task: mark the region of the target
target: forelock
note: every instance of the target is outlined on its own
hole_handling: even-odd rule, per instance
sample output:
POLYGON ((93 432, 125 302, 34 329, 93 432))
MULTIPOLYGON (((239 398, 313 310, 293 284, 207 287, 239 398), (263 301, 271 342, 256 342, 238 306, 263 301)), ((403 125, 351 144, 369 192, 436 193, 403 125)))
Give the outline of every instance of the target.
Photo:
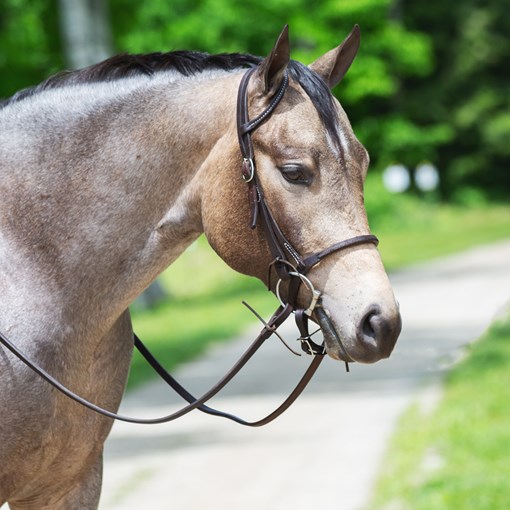
POLYGON ((331 140, 339 152, 343 154, 342 145, 339 137, 340 125, 338 113, 334 98, 329 88, 322 78, 308 67, 297 61, 291 61, 289 65, 289 76, 299 83, 312 102, 318 113, 319 117, 323 124, 331 140))

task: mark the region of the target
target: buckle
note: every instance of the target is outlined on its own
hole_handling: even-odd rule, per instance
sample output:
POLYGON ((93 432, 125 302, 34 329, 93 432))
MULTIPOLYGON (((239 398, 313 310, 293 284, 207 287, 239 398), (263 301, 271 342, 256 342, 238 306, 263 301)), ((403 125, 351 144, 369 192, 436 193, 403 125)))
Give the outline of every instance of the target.
POLYGON ((311 340, 310 336, 306 337, 299 337, 297 340, 301 342, 301 349, 307 354, 314 356, 320 355, 324 355, 326 351, 324 345, 320 345, 311 340))
POLYGON ((254 179, 255 171, 255 167, 254 162, 252 158, 243 158, 242 169, 242 179, 246 182, 244 183, 249 183, 254 179))

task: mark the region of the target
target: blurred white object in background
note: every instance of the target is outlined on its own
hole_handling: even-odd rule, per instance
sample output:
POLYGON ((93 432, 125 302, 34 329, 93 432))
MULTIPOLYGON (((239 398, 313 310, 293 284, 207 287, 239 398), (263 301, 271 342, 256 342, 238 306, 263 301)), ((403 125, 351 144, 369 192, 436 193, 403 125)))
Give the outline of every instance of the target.
POLYGON ((409 170, 405 166, 401 164, 392 164, 387 167, 383 172, 382 177, 384 185, 388 191, 395 193, 400 193, 405 191, 409 188, 411 181, 409 170))
POLYGON ((414 178, 416 186, 422 191, 432 191, 438 187, 439 181, 439 173, 436 167, 432 164, 428 162, 424 162, 419 164, 416 168, 414 178))

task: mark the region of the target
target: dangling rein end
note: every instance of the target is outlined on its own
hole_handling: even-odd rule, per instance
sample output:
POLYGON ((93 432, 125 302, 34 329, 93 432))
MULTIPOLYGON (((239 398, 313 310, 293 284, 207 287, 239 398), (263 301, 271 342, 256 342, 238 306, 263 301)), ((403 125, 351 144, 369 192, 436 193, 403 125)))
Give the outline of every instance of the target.
POLYGON ((262 318, 258 312, 245 301, 243 299, 242 304, 250 310, 258 319, 264 326, 265 329, 273 334, 275 334, 285 347, 292 353, 297 356, 301 356, 301 354, 292 349, 277 331, 275 327, 270 325, 262 318))

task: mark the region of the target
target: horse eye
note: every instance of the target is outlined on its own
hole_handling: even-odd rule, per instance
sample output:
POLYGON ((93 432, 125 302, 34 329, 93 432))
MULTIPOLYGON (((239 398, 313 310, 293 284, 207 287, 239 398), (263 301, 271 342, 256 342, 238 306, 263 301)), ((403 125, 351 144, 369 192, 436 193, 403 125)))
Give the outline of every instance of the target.
POLYGON ((294 165, 286 165, 286 166, 279 168, 283 176, 288 182, 296 184, 310 184, 310 178, 308 174, 304 168, 300 166, 294 165))

